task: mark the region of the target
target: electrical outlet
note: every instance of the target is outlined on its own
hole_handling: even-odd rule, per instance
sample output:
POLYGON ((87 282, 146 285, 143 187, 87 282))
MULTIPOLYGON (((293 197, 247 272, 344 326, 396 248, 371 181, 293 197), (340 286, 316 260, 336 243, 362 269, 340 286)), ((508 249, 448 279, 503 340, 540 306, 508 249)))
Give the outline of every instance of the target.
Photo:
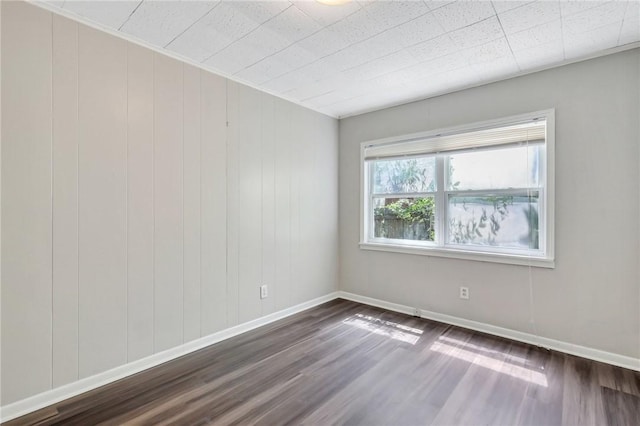
POLYGON ((268 292, 267 285, 261 285, 260 288, 260 298, 263 299, 267 298, 268 294, 268 292))
POLYGON ((468 300, 470 296, 469 289, 468 287, 463 287, 461 286, 459 290, 459 297, 462 299, 468 300))

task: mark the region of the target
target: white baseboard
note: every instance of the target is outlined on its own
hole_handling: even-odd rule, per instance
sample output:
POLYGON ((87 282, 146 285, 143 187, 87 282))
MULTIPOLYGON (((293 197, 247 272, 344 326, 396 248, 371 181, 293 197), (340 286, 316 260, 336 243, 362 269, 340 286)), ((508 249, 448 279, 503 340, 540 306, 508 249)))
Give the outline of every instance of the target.
POLYGON ((74 382, 7 405, 0 408, 0 421, 5 422, 72 397, 164 363, 227 339, 292 315, 318 305, 338 298, 338 292, 334 292, 265 316, 212 334, 184 344, 144 358, 74 382))
MULTIPOLYGON (((432 320, 494 335, 546 348, 592 360, 609 364, 633 370, 640 371, 640 359, 617 354, 535 335, 523 332, 461 318, 420 309, 420 317, 432 320)), ((410 315, 415 315, 415 308, 355 294, 339 290, 338 297, 345 299, 410 315)))

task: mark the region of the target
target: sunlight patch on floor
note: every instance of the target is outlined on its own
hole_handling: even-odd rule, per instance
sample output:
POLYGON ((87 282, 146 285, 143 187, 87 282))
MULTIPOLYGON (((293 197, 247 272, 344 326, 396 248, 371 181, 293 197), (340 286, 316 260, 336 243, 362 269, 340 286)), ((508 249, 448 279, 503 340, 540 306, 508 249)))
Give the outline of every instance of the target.
POLYGON ((547 379, 545 374, 537 371, 514 364, 508 361, 508 356, 504 356, 505 359, 498 359, 485 355, 480 352, 490 352, 499 354, 499 352, 490 350, 479 346, 441 336, 438 341, 434 342, 430 348, 433 351, 449 356, 454 357, 485 368, 544 387, 548 387, 547 379), (450 341, 454 341, 455 345, 446 343, 446 338, 450 341))
POLYGON ((350 325, 358 328, 363 329, 375 334, 384 336, 414 345, 418 342, 423 332, 422 330, 394 322, 385 320, 362 314, 356 314, 342 321, 345 324, 350 325))

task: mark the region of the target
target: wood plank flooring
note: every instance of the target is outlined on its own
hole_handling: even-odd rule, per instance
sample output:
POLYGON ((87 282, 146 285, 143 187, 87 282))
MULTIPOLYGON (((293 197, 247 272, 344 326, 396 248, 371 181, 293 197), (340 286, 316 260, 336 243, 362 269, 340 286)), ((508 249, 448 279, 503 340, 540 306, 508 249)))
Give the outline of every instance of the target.
POLYGON ((11 421, 8 425, 118 425, 125 424, 148 425, 340 424, 387 425, 640 425, 640 373, 587 360, 484 334, 338 299, 138 374, 11 421))

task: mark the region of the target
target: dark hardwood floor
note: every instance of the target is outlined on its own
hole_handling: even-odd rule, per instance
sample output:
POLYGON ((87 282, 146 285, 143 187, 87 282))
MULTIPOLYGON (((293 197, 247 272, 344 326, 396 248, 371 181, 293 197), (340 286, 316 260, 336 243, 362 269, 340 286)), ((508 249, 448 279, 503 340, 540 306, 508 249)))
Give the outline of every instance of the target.
POLYGON ((640 373, 595 362, 431 321, 395 313, 343 300, 336 300, 209 347, 189 355, 9 422, 10 425, 38 424, 105 425, 138 424, 158 425, 247 424, 279 425, 283 424, 444 425, 640 425, 640 373))

